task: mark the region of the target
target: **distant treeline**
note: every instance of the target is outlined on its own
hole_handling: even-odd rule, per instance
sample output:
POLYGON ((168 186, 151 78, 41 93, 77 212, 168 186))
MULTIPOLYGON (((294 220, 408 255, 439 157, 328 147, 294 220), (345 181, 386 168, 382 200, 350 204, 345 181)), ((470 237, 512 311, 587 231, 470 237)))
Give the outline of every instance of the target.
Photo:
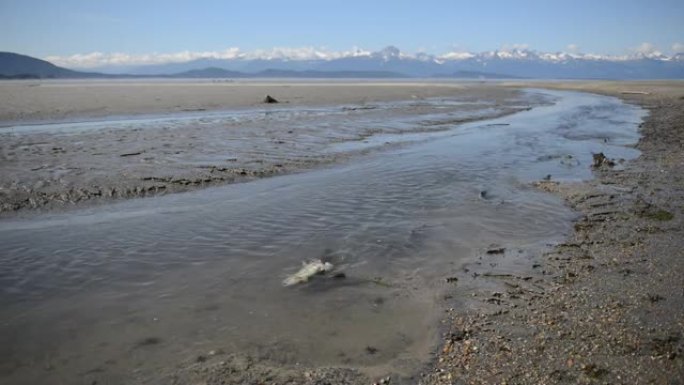
POLYGON ((49 76, 43 77, 33 74, 24 74, 8 75, 0 74, 0 80, 14 80, 35 79, 53 79, 56 77, 52 76, 49 76))

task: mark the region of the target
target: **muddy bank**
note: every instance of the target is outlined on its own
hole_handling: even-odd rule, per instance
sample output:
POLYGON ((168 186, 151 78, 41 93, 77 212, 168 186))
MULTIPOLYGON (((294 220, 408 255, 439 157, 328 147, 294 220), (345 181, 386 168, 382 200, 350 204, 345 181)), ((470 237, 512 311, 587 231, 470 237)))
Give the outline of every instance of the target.
MULTIPOLYGON (((575 223, 575 234, 564 243, 538 258, 527 261, 527 271, 492 270, 479 261, 465 267, 459 277, 462 287, 469 288, 469 298, 463 301, 471 310, 452 315, 434 368, 423 376, 423 384, 535 384, 542 383, 679 384, 684 382, 684 240, 684 150, 684 89, 680 84, 637 83, 577 84, 548 84, 552 88, 578 89, 615 95, 649 109, 650 115, 641 128, 643 136, 637 147, 643 154, 621 171, 605 166, 595 170, 597 180, 579 184, 540 183, 538 187, 561 195, 583 217, 575 223)), ((505 259, 507 255, 482 255, 482 260, 505 259)))
MULTIPOLYGON (((361 149, 356 146, 335 150, 340 143, 369 143, 375 137, 445 131, 465 122, 510 114, 541 103, 514 90, 489 87, 467 87, 426 85, 306 84, 283 85, 263 84, 242 85, 186 84, 142 84, 134 83, 92 84, 47 83, 35 88, 24 84, 0 84, 1 96, 19 101, 0 104, 6 109, 11 107, 22 113, 0 112, 0 120, 15 116, 53 119, 52 109, 70 108, 68 117, 84 119, 91 103, 107 107, 105 113, 132 114, 149 107, 145 116, 118 115, 82 122, 46 121, 38 125, 25 123, 0 128, 0 214, 25 209, 54 209, 114 200, 159 195, 295 172, 342 161, 361 149), (165 108, 157 109, 147 106, 146 94, 158 92, 174 102, 185 103, 183 97, 194 99, 201 111, 174 113, 165 108), (230 100, 220 106, 232 109, 211 111, 217 107, 208 103, 217 87, 228 94, 230 100), (298 101, 290 104, 261 104, 264 92, 276 95, 283 101, 298 101), (135 92, 119 101, 121 92, 135 92), (248 108, 239 108, 244 101, 253 104, 248 108), (160 111, 166 112, 160 115, 148 115, 160 111), (136 100, 140 105, 128 105, 136 100)), ((402 141, 404 137, 395 137, 367 147, 378 147, 402 141)))

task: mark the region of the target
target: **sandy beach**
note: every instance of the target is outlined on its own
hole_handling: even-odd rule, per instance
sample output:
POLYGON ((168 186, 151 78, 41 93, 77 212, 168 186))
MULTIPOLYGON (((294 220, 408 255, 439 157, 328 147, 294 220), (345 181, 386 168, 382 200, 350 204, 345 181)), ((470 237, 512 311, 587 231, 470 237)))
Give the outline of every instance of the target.
MULTIPOLYGON (((140 375, 140 383, 205 384, 484 384, 589 384, 684 383, 684 204, 684 82, 511 82, 486 84, 378 83, 251 83, 29 82, 0 82, 0 215, 11 219, 109 205, 149 196, 180 197, 187 194, 172 194, 310 170, 319 170, 366 156, 420 141, 396 139, 444 133, 450 129, 485 119, 504 118, 551 104, 548 98, 526 95, 524 89, 537 88, 580 91, 612 96, 650 112, 640 127, 639 158, 621 163, 617 152, 604 154, 617 164, 594 167, 570 157, 572 169, 594 174, 587 182, 558 182, 558 174, 515 187, 531 197, 510 202, 522 212, 535 208, 529 200, 547 205, 528 218, 521 217, 491 190, 468 188, 465 202, 476 207, 472 219, 499 220, 505 213, 521 222, 505 230, 510 243, 450 250, 447 242, 439 251, 471 256, 442 266, 410 266, 400 273, 402 283, 354 277, 354 266, 345 271, 346 290, 368 284, 393 294, 366 292, 371 315, 398 304, 419 304, 378 319, 395 325, 421 323, 408 314, 438 307, 437 348, 411 341, 432 352, 416 374, 391 377, 389 367, 375 365, 372 371, 360 370, 351 355, 347 365, 313 367, 289 362, 288 345, 265 348, 261 357, 218 349, 167 363, 154 380, 140 375), (540 231, 525 221, 558 234, 569 226, 568 239, 538 247, 515 241, 516 233, 540 231), (283 103, 265 105, 261 101, 267 93, 283 103), (562 197, 567 207, 554 203, 562 197), (424 294, 438 292, 439 299, 424 294)), ((344 201, 307 214, 300 229, 267 204, 282 205, 267 194, 278 189, 297 192, 296 187, 276 184, 236 191, 232 199, 251 194, 263 197, 266 216, 254 228, 281 226, 274 234, 300 232, 316 241, 318 221, 344 201)), ((401 256, 419 255, 431 247, 431 224, 409 225, 405 235, 394 229, 381 241, 370 229, 361 229, 363 250, 370 253, 387 245, 401 256)), ((158 298, 174 297, 162 290, 120 328, 152 333, 158 298)), ((147 362, 147 351, 174 341, 170 325, 163 336, 132 333, 139 341, 127 351, 147 362)), ((354 187, 356 171, 374 172, 381 159, 352 171, 322 179, 321 186, 336 180, 351 191, 371 190, 364 185, 354 187)), ((403 195, 381 207, 378 227, 403 217, 394 209, 409 198, 403 195)), ((0 374, 31 379, 30 366, 18 358, 0 367, 0 374)), ((219 239, 243 222, 229 227, 230 212, 208 233, 191 239, 199 245, 217 234, 219 239)), ((93 379, 124 363, 108 362, 81 368, 80 378, 93 379)), ((349 348, 360 353, 360 362, 388 359, 373 345, 349 348)), ((431 181, 428 170, 416 168, 397 188, 409 190, 421 178, 431 181)), ((203 317, 233 298, 225 294, 196 312, 203 317)), ((188 306, 206 305, 203 292, 181 303, 178 319, 188 306)), ((435 210, 424 215, 446 223, 455 212, 435 210)), ((133 241, 153 250, 165 242, 141 237, 133 241)), ((312 288, 328 295, 336 292, 334 284, 323 283, 312 288)), ((497 121, 476 130, 503 129, 511 122, 497 121)), ((306 246, 288 245, 285 238, 279 248, 292 247, 291 254, 308 251, 306 246)), ((208 268, 206 282, 228 281, 208 268)), ((184 282, 185 274, 170 272, 166 280, 184 282)), ((86 320, 82 334, 95 323, 89 315, 77 315, 86 320)), ((393 155, 394 162, 411 156, 410 151, 393 155)), ((415 368, 416 362, 400 357, 394 360, 415 368)), ((222 200, 209 192, 196 200, 222 200)), ((447 162, 440 174, 459 171, 447 162)), ((61 373, 52 360, 43 370, 61 373)), ((348 202, 351 207, 365 207, 365 200, 348 202)), ((451 156, 451 147, 436 147, 442 154, 451 156)), ((432 186, 438 190, 454 190, 451 184, 432 186)), ((112 326, 92 326, 93 335, 112 326)), ((255 233, 245 222, 244 238, 255 233)), ((343 210, 337 216, 354 219, 352 214, 343 210)), ((411 203, 423 214, 423 201, 411 203)), ((320 192, 325 199, 334 194, 333 190, 320 192)), ((351 328, 363 338, 364 327, 351 328)), ((478 171, 483 161, 468 165, 478 171)), ((335 333, 322 341, 341 339, 335 333)), ((484 235, 477 245, 490 243, 484 235)), ((93 249, 110 247, 99 242, 93 249)), ((294 304, 303 297, 288 297, 294 304)))

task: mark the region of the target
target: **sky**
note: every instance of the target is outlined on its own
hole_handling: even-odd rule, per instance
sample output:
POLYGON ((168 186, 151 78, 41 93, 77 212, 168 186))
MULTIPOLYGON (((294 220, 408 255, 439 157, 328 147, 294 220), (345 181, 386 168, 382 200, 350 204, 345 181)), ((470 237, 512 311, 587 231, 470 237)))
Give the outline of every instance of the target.
POLYGON ((499 1, 485 0, 425 0, 415 1, 329 0, 176 1, 142 0, 0 0, 0 51, 9 51, 44 58, 98 53, 102 55, 120 54, 124 61, 148 55, 172 57, 175 53, 220 52, 238 49, 243 52, 274 49, 314 49, 323 51, 378 50, 393 44, 403 51, 439 54, 468 51, 478 52, 515 47, 524 47, 544 52, 572 51, 620 56, 631 52, 658 50, 666 54, 684 50, 684 0, 576 0, 572 1, 534 0, 499 1))

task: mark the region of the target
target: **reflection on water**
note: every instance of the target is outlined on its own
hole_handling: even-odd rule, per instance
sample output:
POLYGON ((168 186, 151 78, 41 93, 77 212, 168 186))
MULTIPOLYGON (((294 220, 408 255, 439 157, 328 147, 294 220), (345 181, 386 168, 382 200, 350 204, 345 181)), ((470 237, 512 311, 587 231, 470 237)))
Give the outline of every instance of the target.
POLYGON ((0 377, 11 383, 46 383, 57 379, 72 383, 88 379, 123 382, 157 376, 164 369, 212 350, 238 351, 278 363, 313 365, 350 365, 370 370, 413 371, 425 360, 435 341, 441 279, 491 243, 533 251, 568 234, 573 214, 555 197, 530 189, 527 183, 550 174, 557 179, 589 178, 591 153, 601 151, 614 158, 634 158, 638 152, 620 145, 635 143, 642 111, 613 98, 576 93, 543 91, 559 100, 555 104, 495 120, 468 123, 416 145, 364 157, 344 165, 306 173, 170 196, 137 200, 69 213, 0 222, 0 319, 2 323, 0 377), (284 289, 281 280, 298 269, 302 260, 321 257, 333 263, 346 279, 318 277, 310 284, 284 289))

